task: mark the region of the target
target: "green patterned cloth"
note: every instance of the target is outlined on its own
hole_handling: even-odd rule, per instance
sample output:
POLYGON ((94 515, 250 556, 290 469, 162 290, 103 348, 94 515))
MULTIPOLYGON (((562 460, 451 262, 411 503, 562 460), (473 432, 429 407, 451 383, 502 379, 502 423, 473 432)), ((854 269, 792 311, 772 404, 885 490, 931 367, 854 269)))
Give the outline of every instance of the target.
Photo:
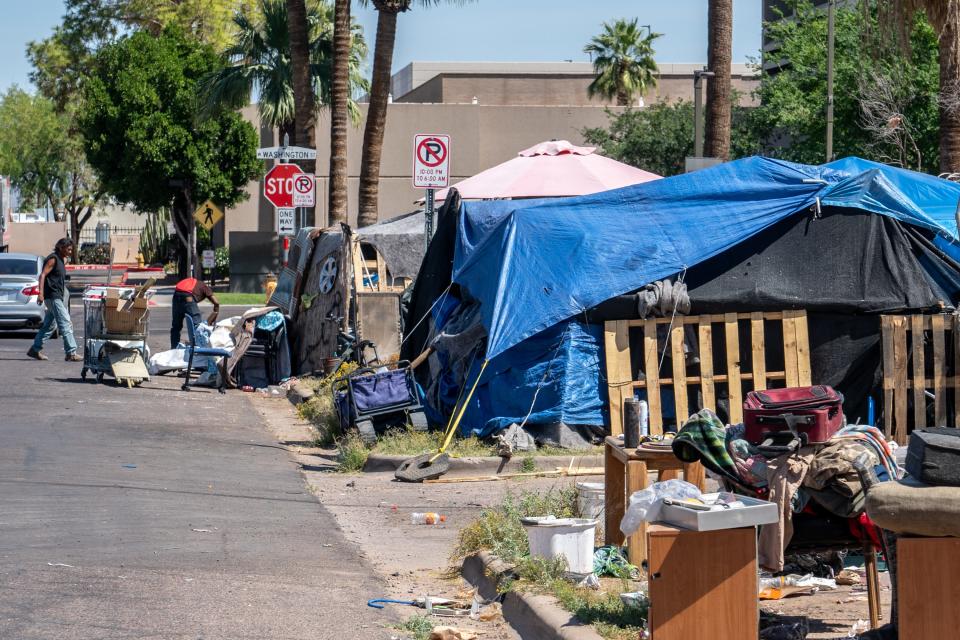
POLYGON ((737 483, 741 483, 735 464, 726 447, 726 427, 711 409, 702 409, 687 420, 674 439, 672 447, 675 456, 684 462, 700 462, 710 471, 730 479, 737 483))

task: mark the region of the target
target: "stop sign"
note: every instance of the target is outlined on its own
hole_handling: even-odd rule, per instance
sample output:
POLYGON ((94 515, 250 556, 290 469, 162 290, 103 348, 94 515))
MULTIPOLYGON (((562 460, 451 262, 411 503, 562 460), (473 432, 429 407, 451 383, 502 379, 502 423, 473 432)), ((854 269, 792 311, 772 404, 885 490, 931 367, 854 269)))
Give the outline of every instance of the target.
POLYGON ((300 168, 294 164, 287 163, 285 164, 277 164, 268 171, 264 179, 264 195, 276 208, 293 208, 294 180, 302 173, 300 168))

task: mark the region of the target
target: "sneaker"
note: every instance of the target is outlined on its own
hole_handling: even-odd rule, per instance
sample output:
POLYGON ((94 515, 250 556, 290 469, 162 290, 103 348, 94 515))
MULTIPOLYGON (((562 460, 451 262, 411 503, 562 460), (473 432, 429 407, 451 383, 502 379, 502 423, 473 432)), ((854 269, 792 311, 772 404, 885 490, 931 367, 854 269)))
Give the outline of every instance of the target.
POLYGON ((48 360, 47 356, 46 356, 40 351, 38 351, 31 347, 26 354, 30 357, 39 360, 48 360))
POLYGON ((70 362, 80 362, 84 359, 81 356, 74 352, 66 355, 65 357, 65 361, 70 362))

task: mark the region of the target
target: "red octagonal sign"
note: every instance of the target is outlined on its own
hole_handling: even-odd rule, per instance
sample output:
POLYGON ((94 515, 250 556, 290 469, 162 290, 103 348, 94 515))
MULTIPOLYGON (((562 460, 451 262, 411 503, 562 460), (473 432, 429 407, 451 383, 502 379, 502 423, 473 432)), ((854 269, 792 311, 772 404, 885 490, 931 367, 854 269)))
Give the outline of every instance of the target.
POLYGON ((294 184, 296 177, 302 173, 300 168, 295 164, 287 163, 285 164, 277 164, 268 171, 264 179, 264 195, 276 208, 294 208, 294 184))

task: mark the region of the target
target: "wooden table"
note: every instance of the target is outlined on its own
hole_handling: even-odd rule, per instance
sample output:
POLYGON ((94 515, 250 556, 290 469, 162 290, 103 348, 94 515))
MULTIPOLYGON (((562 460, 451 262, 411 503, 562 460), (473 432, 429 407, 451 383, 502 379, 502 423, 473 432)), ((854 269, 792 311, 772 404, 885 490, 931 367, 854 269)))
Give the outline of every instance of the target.
MULTIPOLYGON (((627 500, 631 494, 648 486, 648 471, 658 471, 658 481, 679 478, 682 472, 684 479, 705 491, 705 470, 699 462, 685 463, 676 458, 671 451, 650 451, 642 449, 625 449, 619 439, 609 436, 605 439, 605 545, 622 545, 625 538, 619 527, 624 514, 627 500)), ((646 522, 637 531, 626 539, 629 563, 639 567, 647 559, 646 522)))

